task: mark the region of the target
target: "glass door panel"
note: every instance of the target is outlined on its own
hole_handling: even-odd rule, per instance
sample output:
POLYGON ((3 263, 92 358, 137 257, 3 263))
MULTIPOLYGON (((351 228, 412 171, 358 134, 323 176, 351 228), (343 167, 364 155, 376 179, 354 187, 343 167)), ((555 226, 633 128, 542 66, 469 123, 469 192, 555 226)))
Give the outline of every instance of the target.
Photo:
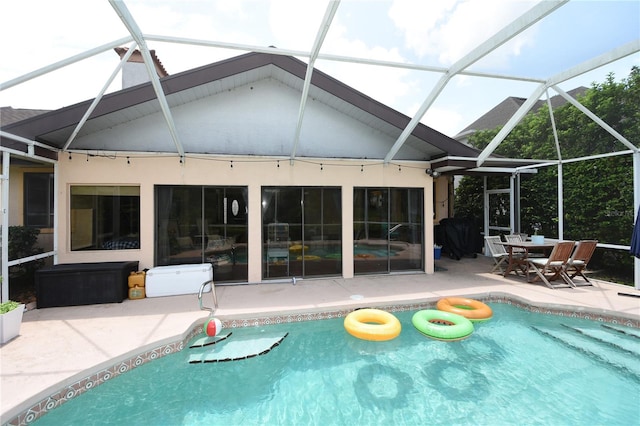
POLYGON ((247 240, 247 197, 248 191, 246 187, 161 186, 156 186, 156 265, 160 266, 177 264, 212 263, 214 270, 214 278, 217 282, 246 281, 248 277, 247 240))
POLYGON ((390 271, 419 270, 423 268, 423 246, 422 242, 423 232, 422 220, 423 200, 423 191, 418 189, 400 189, 391 189, 390 227, 389 234, 390 271))
POLYGON ((215 280, 228 282, 235 281, 246 281, 248 277, 247 234, 247 189, 242 187, 205 187, 204 192, 204 216, 203 221, 206 237, 206 245, 204 249, 205 260, 213 264, 215 280))
POLYGON ((386 188, 355 188, 354 193, 354 211, 360 220, 354 220, 354 273, 359 274, 389 272, 389 243, 388 239, 389 229, 389 222, 388 218, 389 208, 388 197, 390 191, 386 188))
POLYGON ((265 187, 262 192, 263 220, 263 277, 270 278, 303 277, 341 274, 341 194, 339 188, 302 187, 265 187))
POLYGON ((377 273, 385 273, 393 271, 418 270, 423 269, 423 189, 391 188, 354 188, 354 273, 358 274, 377 273))

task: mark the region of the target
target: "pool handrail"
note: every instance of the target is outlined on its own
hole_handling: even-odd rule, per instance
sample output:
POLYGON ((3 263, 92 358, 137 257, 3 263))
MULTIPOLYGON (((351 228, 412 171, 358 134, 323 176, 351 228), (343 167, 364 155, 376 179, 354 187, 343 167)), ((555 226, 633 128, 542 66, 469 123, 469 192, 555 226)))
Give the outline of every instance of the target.
POLYGON ((212 315, 213 315, 218 307, 217 294, 216 296, 214 280, 209 280, 202 283, 199 290, 198 294, 199 306, 201 310, 205 310, 210 311, 212 315), (214 308, 203 306, 202 296, 205 288, 208 284, 212 284, 210 287, 214 304, 214 308))

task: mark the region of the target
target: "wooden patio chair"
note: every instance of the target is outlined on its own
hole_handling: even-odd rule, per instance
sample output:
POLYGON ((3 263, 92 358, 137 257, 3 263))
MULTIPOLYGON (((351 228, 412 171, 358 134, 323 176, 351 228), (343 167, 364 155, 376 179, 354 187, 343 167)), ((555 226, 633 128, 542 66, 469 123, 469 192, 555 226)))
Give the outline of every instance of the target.
POLYGON ((507 262, 509 257, 508 253, 505 248, 501 243, 501 236, 485 236, 486 246, 490 252, 488 254, 494 259, 495 264, 491 272, 492 273, 499 269, 500 273, 504 273, 503 263, 507 262))
POLYGON ((575 287, 575 285, 566 272, 566 267, 574 247, 575 241, 562 241, 556 243, 548 258, 532 258, 528 259, 527 281, 531 283, 539 279, 543 281, 546 286, 550 288, 575 287), (563 283, 551 283, 559 278, 562 278, 563 283), (535 276, 531 279, 530 276, 531 272, 535 272, 535 276))
POLYGON ((574 283, 575 286, 589 286, 593 285, 584 273, 589 262, 597 246, 598 240, 580 240, 577 244, 573 253, 567 263, 565 270, 574 283), (573 280, 577 275, 584 279, 585 283, 578 283, 573 280))

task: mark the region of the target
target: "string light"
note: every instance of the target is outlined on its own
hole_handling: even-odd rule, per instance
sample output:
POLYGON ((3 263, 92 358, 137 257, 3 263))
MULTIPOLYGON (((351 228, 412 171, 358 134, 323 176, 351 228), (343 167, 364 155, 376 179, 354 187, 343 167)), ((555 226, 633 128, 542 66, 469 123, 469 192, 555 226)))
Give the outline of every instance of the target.
MULTIPOLYGON (((131 164, 131 156, 129 155, 105 154, 97 153, 93 154, 88 152, 86 154, 86 160, 88 163, 90 157, 98 157, 111 159, 126 158, 127 164, 131 164)), ((234 169, 234 161, 239 161, 237 160, 230 160, 223 158, 200 157, 196 155, 193 158, 204 160, 220 162, 224 161, 228 161, 231 169, 234 169)), ((276 167, 280 169, 280 160, 273 158, 275 159, 261 160, 255 160, 251 159, 243 160, 239 160, 242 163, 269 163, 276 162, 276 167)), ((310 161, 302 159, 297 159, 297 161, 311 165, 320 166, 320 170, 324 171, 325 162, 320 162, 310 161)), ((359 164, 343 164, 337 163, 335 164, 329 164, 329 166, 336 167, 357 167, 359 164)), ((185 163, 186 156, 180 154, 179 161, 181 165, 185 163)), ((434 173, 433 177, 439 176, 441 172, 434 172, 430 169, 427 169, 427 174, 434 173)), ((367 164, 367 167, 384 164, 382 162, 367 164)), ((402 172, 402 164, 392 164, 398 166, 398 172, 402 172)), ((411 169, 416 168, 422 168, 423 166, 404 166, 411 169)), ((360 165, 360 171, 364 172, 365 163, 360 165)), ((136 156, 136 158, 151 158, 147 156, 136 156)), ((70 161, 72 158, 72 152, 68 152, 70 161)))

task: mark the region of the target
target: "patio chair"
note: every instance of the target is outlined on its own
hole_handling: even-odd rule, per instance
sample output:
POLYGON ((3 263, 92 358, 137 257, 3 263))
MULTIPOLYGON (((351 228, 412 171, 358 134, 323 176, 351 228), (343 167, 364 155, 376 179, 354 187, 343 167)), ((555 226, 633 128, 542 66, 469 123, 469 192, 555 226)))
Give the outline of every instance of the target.
MULTIPOLYGON (((526 241, 526 238, 521 234, 509 234, 504 236, 506 242, 510 242, 517 243, 526 241)), ((530 253, 532 252, 527 253, 525 249, 519 248, 512 248, 514 254, 526 255, 530 258, 535 257, 545 257, 543 253, 530 253)))
POLYGON ((546 286, 550 288, 575 287, 575 285, 566 272, 566 266, 572 253, 575 241, 562 241, 555 244, 553 249, 548 258, 532 258, 528 259, 527 281, 531 283, 539 279, 543 281, 546 286), (552 283, 559 278, 563 279, 563 283, 552 283), (530 273, 535 271, 535 276, 530 280, 530 273))
POLYGON ((577 244, 573 253, 567 263, 565 270, 574 283, 575 286, 589 286, 593 285, 584 273, 589 262, 596 248, 598 241, 596 240, 580 240, 577 244), (578 283, 573 280, 577 275, 584 279, 585 283, 578 283))
POLYGON ((508 253, 505 248, 501 243, 501 236, 485 236, 486 245, 489 251, 489 255, 494 259, 495 264, 491 272, 492 273, 499 269, 500 273, 504 273, 503 263, 507 262, 509 257, 508 253))

